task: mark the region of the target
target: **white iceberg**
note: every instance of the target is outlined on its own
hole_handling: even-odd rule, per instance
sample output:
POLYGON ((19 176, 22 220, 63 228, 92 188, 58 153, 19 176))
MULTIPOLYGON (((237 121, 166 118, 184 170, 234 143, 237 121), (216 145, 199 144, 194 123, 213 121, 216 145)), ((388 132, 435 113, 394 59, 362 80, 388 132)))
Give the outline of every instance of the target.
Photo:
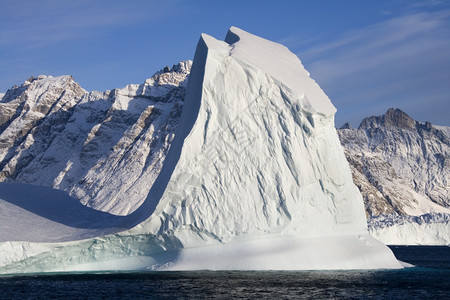
POLYGON ((56 271, 115 270, 145 269, 158 270, 285 270, 402 268, 388 247, 368 235, 362 198, 352 179, 350 171, 334 127, 334 115, 336 110, 328 98, 303 67, 299 59, 285 47, 233 27, 229 31, 224 42, 203 34, 199 40, 190 77, 182 116, 176 134, 161 170, 142 206, 128 216, 110 219, 101 230, 110 234, 99 237, 89 237, 78 231, 70 239, 59 242, 7 241, 0 243, 0 273, 56 271))

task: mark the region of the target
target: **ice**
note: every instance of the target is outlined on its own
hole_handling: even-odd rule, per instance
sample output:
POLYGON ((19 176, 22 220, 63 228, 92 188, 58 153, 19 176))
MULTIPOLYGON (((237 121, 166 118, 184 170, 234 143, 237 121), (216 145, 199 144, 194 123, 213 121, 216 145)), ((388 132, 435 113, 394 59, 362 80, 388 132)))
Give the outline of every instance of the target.
POLYGON ((0 236, 0 242, 11 241, 46 242, 74 241, 103 235, 120 231, 126 229, 127 218, 113 215, 84 206, 78 200, 71 197, 65 192, 46 187, 15 183, 0 183, 0 210, 2 217, 1 224, 2 232, 0 236))
POLYGON ((224 41, 233 45, 231 51, 231 56, 251 66, 264 72, 269 75, 275 80, 280 82, 286 86, 299 96, 304 95, 305 97, 300 100, 304 106, 304 109, 313 114, 318 114, 328 116, 334 115, 336 110, 330 100, 315 82, 310 78, 310 74, 305 70, 298 57, 283 45, 254 36, 236 27, 231 27, 224 41))
POLYGON ((163 270, 282 270, 402 268, 400 264, 386 246, 372 238, 368 233, 361 195, 352 181, 352 177, 334 126, 334 108, 329 99, 304 69, 298 58, 282 46, 232 27, 223 43, 204 33, 199 40, 189 81, 181 120, 161 170, 142 205, 126 218, 130 229, 113 234, 84 240, 56 243, 26 243, 26 247, 20 247, 21 242, 5 242, 0 244, 0 273, 12 273, 71 270, 138 269, 163 270))
MULTIPOLYGON (((23 263, 13 264, 4 268, 9 273, 42 272, 42 267, 39 263, 45 262, 46 271, 56 272, 60 271, 137 270, 146 270, 150 271, 161 270, 169 271, 184 270, 299 270, 298 260, 302 260, 301 269, 308 270, 353 269, 364 266, 364 269, 397 268, 401 266, 399 262, 392 259, 392 253, 385 245, 368 235, 301 239, 283 237, 254 240, 244 240, 230 243, 193 248, 165 251, 150 248, 148 243, 155 242, 148 236, 141 236, 139 241, 117 237, 113 240, 100 240, 95 243, 87 243, 67 244, 64 250, 56 249, 28 259, 27 264, 23 263), (130 242, 129 248, 123 248, 130 242), (79 255, 84 252, 85 256, 79 255), (90 248, 89 252, 84 250, 90 248)), ((5 248, 14 249, 15 243, 0 246, 0 255, 5 248)), ((16 256, 23 250, 16 246, 16 256)), ((44 248, 49 244, 38 244, 44 248)))

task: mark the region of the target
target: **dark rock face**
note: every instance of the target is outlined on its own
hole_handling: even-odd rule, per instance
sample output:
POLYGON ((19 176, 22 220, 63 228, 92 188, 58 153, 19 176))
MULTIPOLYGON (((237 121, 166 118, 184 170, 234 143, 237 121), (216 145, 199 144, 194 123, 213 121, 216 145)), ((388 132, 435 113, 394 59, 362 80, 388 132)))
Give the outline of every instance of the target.
POLYGON ((405 129, 409 128, 414 130, 416 127, 416 121, 404 112, 399 109, 390 108, 383 116, 374 116, 363 119, 358 129, 365 129, 363 130, 374 129, 380 127, 393 127, 405 129))

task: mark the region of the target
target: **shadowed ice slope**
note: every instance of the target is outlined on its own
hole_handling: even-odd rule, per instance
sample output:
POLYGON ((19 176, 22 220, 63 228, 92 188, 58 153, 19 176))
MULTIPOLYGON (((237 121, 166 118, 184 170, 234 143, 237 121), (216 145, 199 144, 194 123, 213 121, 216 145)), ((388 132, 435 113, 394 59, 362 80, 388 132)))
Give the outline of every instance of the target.
POLYGON ((8 241, 53 242, 79 240, 112 233, 126 229, 126 217, 113 215, 84 206, 76 199, 69 196, 64 192, 45 187, 14 183, 0 183, 0 205, 2 232, 0 236, 0 242, 8 241))

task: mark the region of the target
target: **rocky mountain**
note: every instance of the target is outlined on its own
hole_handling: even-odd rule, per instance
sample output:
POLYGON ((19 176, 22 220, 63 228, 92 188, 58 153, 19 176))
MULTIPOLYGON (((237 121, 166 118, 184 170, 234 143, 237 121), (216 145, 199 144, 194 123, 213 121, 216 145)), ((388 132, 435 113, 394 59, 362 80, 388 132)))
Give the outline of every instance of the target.
MULTIPOLYGON (((436 126, 428 122, 423 123, 416 121, 399 109, 389 109, 384 115, 365 118, 357 129, 352 129, 350 125, 346 124, 338 130, 339 136, 351 168, 354 182, 362 193, 366 209, 366 213, 369 218, 369 226, 374 230, 380 230, 382 223, 397 227, 409 224, 424 226, 434 222, 445 223, 447 242, 450 241, 450 226, 448 217, 435 217, 450 213, 450 140, 449 127, 441 126, 436 126), (412 218, 412 216, 425 216, 421 218, 412 218), (379 215, 383 217, 381 223, 379 215)), ((407 233, 397 239, 405 240, 407 233)), ((419 239, 418 234, 408 233, 414 235, 419 239)))
POLYGON ((395 213, 402 215, 419 215, 431 212, 449 212, 450 202, 449 194, 450 186, 450 140, 446 131, 427 122, 424 124, 416 121, 399 109, 390 109, 382 116, 365 118, 357 129, 350 129, 346 126, 338 131, 347 158, 351 166, 355 184, 359 187, 363 195, 368 216, 395 213))
POLYGON ((0 102, 0 181, 11 181, 51 187, 66 191, 87 206, 119 215, 128 214, 139 207, 160 170, 174 135, 183 106, 188 75, 192 66, 192 61, 184 61, 170 68, 166 67, 140 85, 134 84, 122 88, 104 92, 87 92, 70 76, 51 77, 45 76, 31 77, 20 86, 16 86, 6 92, 0 102))

